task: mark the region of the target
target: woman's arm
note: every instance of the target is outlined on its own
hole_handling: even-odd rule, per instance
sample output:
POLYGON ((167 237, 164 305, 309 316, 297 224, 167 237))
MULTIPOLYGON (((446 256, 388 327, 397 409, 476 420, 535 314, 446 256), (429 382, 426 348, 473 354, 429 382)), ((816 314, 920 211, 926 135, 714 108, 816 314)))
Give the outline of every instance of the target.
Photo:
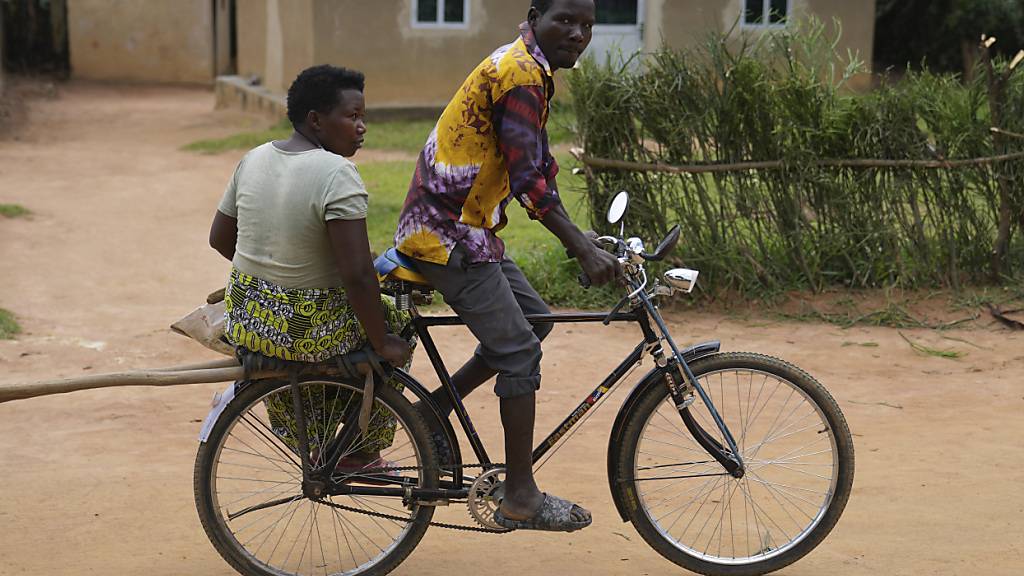
POLYGON ((407 342, 393 334, 389 334, 382 307, 378 280, 372 262, 368 240, 365 219, 348 220, 340 219, 332 219, 327 222, 327 228, 335 257, 347 295, 348 299, 374 350, 395 366, 404 364, 411 355, 411 350, 407 342))
POLYGON ((237 237, 237 219, 223 213, 218 210, 212 223, 209 238, 210 246, 216 250, 227 259, 231 262, 235 252, 237 237))

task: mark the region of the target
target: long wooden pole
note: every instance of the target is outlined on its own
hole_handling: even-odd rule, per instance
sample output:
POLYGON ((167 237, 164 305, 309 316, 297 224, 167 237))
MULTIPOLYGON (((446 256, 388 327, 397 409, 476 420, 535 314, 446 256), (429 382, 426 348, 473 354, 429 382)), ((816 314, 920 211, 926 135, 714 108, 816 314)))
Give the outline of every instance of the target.
MULTIPOLYGON (((247 375, 235 359, 226 358, 209 362, 164 368, 50 380, 19 384, 0 384, 0 403, 17 400, 98 388, 130 386, 171 386, 235 381, 245 378, 256 380, 288 377, 287 371, 261 371, 247 375)), ((343 370, 333 367, 317 367, 317 374, 328 376, 342 374, 343 370)), ((371 369, 368 365, 359 364, 354 367, 361 372, 371 369)))
MULTIPOLYGON (((232 381, 240 379, 244 376, 243 368, 237 364, 233 367, 217 367, 170 371, 166 370, 136 371, 98 375, 85 377, 59 379, 20 384, 0 385, 0 403, 22 399, 98 388, 128 386, 168 386, 232 381)), ((260 377, 285 376, 284 372, 279 373, 260 373, 260 377)))

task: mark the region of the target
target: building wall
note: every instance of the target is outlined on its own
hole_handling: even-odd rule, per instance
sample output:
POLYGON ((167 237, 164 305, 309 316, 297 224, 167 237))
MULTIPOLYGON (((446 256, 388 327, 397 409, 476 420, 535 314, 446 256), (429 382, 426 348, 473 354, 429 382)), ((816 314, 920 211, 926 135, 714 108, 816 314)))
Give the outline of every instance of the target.
POLYGON ((283 93, 301 70, 311 65, 325 63, 357 69, 366 74, 368 104, 372 107, 437 107, 445 104, 468 73, 492 50, 516 37, 518 24, 526 18, 529 0, 470 0, 468 27, 461 29, 413 28, 410 0, 271 0, 237 0, 238 74, 246 78, 259 77, 264 87, 273 92, 283 93))
POLYGON ((371 4, 355 0, 315 0, 315 60, 359 69, 367 75, 367 98, 372 106, 434 106, 446 104, 465 77, 494 49, 517 38, 517 25, 525 20, 529 5, 529 0, 469 0, 469 25, 464 29, 430 29, 412 27, 411 0, 377 0, 371 4))
MULTIPOLYGON (((651 50, 657 49, 663 41, 672 47, 683 48, 702 41, 710 31, 724 32, 736 26, 740 34, 758 34, 763 32, 739 29, 737 24, 742 8, 742 0, 647 0, 647 23, 661 23, 649 26, 645 40, 645 49, 651 50)), ((875 0, 790 0, 792 17, 800 18, 813 15, 825 23, 829 34, 835 34, 834 19, 838 18, 841 22, 842 35, 836 48, 839 54, 845 55, 850 49, 869 67, 872 60, 875 12, 875 0)), ((870 75, 866 73, 854 78, 851 84, 855 89, 867 89, 870 85, 870 75)))
POLYGON ((236 0, 236 24, 237 58, 238 75, 248 78, 257 77, 263 80, 266 74, 266 58, 268 41, 267 26, 268 13, 267 0, 236 0))
POLYGON ((77 78, 208 84, 213 82, 214 60, 212 3, 208 0, 68 0, 68 36, 72 75, 77 78))
MULTIPOLYGON (((412 0, 237 0, 238 72, 244 77, 258 76, 266 89, 282 95, 300 70, 314 64, 326 63, 358 69, 366 73, 368 107, 436 107, 445 105, 467 74, 494 48, 517 37, 517 25, 526 18, 529 0, 470 0, 469 23, 464 29, 414 28, 411 23, 412 0)), ((665 40, 670 46, 685 47, 701 40, 709 30, 726 31, 738 20, 742 4, 741 0, 645 0, 645 49, 654 50, 665 40)), ((843 19, 843 35, 839 48, 842 54, 849 48, 860 53, 861 59, 870 63, 873 38, 874 0, 792 0, 795 16, 814 13, 830 24, 833 15, 843 19)), ((560 94, 564 95, 564 72, 557 75, 560 94)))

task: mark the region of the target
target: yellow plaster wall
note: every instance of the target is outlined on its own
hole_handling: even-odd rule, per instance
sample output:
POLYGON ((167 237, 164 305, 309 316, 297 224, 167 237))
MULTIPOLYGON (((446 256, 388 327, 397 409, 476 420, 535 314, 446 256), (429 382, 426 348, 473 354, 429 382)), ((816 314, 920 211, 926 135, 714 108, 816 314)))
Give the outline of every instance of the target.
POLYGON ((68 0, 68 30, 71 72, 76 78, 210 84, 214 76, 213 24, 212 5, 209 0, 68 0))

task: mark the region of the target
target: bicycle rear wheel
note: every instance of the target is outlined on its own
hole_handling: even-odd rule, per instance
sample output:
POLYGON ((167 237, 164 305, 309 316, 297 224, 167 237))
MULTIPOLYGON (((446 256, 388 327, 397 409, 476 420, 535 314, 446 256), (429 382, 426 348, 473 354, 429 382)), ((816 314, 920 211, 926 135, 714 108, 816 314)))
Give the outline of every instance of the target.
MULTIPOLYGON (((288 383, 267 381, 245 385, 225 408, 206 441, 200 444, 194 470, 194 492, 198 512, 206 533, 220 554, 240 573, 255 576, 343 574, 381 576, 393 570, 414 549, 428 527, 434 508, 427 506, 404 507, 401 498, 380 496, 328 496, 318 501, 303 497, 301 464, 291 404, 291 392, 288 383), (339 508, 331 504, 407 518, 401 522, 339 508)), ((388 386, 378 386, 368 433, 346 450, 346 457, 370 452, 384 462, 373 467, 409 467, 413 469, 386 472, 385 483, 397 478, 426 489, 438 487, 437 468, 424 421, 400 392, 388 386)), ((312 462, 317 462, 319 451, 344 429, 342 413, 352 413, 362 400, 362 383, 314 380, 300 383, 312 462)), ((372 478, 350 473, 350 466, 344 476, 351 484, 374 482, 372 478)), ((343 475, 336 471, 335 480, 343 475)))
MULTIPOLYGON (((836 524, 851 494, 854 466, 853 442, 845 420, 833 398, 816 380, 795 366, 769 356, 747 353, 724 353, 701 358, 690 365, 693 372, 731 431, 746 466, 743 478, 733 478, 691 437, 664 386, 650 386, 627 419, 615 469, 630 520, 647 543, 669 560, 689 570, 711 576, 752 576, 774 571, 795 562, 819 544, 836 524)), ((726 446, 705 405, 699 399, 688 408, 701 429, 726 446)))

